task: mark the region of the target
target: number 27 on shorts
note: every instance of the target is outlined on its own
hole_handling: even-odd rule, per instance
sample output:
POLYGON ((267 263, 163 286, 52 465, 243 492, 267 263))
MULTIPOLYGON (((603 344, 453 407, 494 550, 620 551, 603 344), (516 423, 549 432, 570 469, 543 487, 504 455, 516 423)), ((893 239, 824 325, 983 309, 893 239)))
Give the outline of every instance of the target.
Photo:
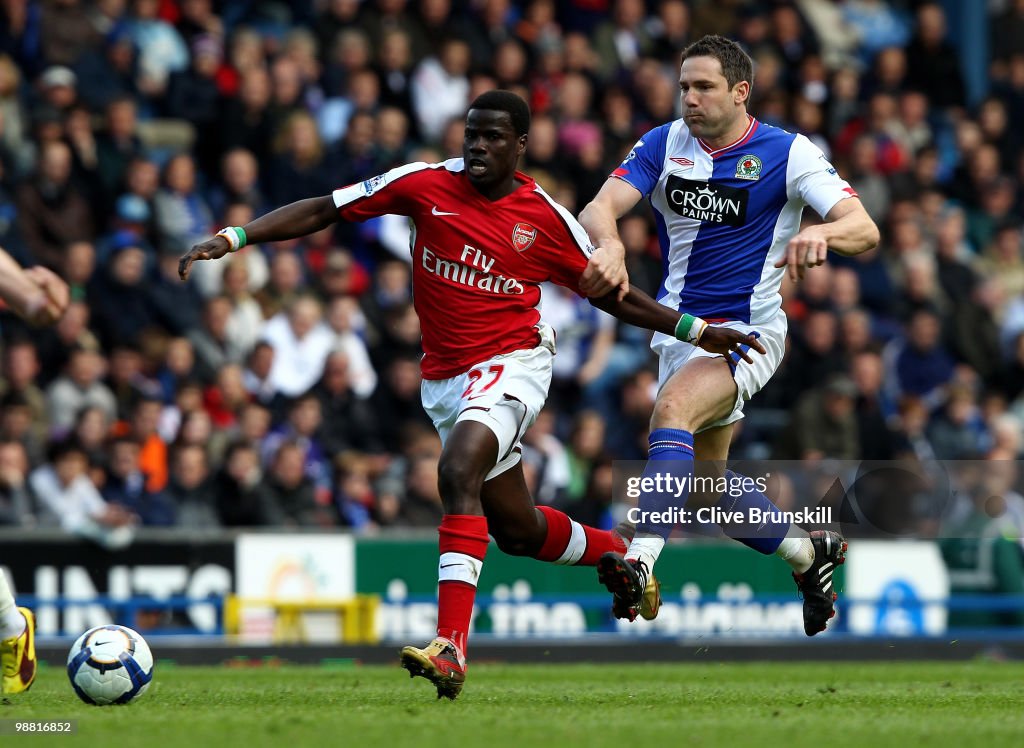
POLYGON ((475 368, 468 372, 470 383, 462 395, 460 399, 468 400, 472 400, 482 396, 498 382, 504 371, 504 365, 500 364, 495 364, 487 367, 486 371, 480 368, 475 368))

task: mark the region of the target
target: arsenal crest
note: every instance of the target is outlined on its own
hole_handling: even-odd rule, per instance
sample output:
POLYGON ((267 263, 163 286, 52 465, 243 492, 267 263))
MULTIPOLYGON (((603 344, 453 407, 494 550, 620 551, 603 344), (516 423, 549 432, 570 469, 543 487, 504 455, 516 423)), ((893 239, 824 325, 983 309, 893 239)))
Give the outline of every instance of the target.
POLYGON ((526 251, 534 242, 537 236, 537 230, 531 225, 524 223, 517 223, 514 228, 512 238, 513 247, 520 252, 526 251))

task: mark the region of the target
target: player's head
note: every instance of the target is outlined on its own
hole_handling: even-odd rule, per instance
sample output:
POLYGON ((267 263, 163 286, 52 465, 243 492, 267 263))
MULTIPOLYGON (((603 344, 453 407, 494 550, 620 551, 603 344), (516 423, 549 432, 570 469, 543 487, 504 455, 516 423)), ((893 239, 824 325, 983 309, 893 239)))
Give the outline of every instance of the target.
POLYGON ((526 102, 519 96, 508 91, 492 90, 482 94, 473 101, 467 114, 464 136, 463 149, 467 177, 478 190, 493 199, 513 190, 513 179, 519 157, 525 152, 530 124, 530 111, 526 102))
POLYGON ((738 118, 744 117, 753 81, 753 64, 751 59, 736 42, 717 35, 708 35, 689 46, 682 52, 679 82, 684 120, 691 131, 699 137, 713 138, 727 132, 738 118))

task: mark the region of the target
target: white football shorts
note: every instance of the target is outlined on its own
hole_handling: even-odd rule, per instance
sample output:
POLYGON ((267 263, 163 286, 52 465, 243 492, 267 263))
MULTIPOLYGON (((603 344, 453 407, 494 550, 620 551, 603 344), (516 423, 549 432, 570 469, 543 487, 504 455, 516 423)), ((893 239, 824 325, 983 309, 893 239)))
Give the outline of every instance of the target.
MULTIPOLYGON (((753 332, 758 333, 758 339, 767 351, 764 355, 754 352, 750 354, 753 364, 748 364, 734 353, 731 358, 731 366, 737 387, 737 396, 732 413, 703 427, 701 431, 735 422, 743 418, 744 403, 764 387, 778 368, 784 356, 788 321, 785 313, 780 310, 772 320, 757 325, 741 322, 727 322, 719 325, 748 333, 753 332)), ((717 357, 723 355, 706 351, 696 346, 662 334, 656 334, 652 341, 651 348, 659 357, 659 390, 690 358, 703 357, 717 357)))
POLYGON ((444 445, 456 423, 462 421, 476 421, 488 427, 497 437, 499 446, 497 463, 485 478, 490 480, 516 465, 522 457, 519 448, 524 433, 535 421, 547 398, 552 376, 552 364, 555 350, 553 329, 542 322, 537 326, 540 334, 540 343, 537 347, 499 355, 475 366, 459 376, 441 380, 423 380, 421 387, 422 403, 444 445))

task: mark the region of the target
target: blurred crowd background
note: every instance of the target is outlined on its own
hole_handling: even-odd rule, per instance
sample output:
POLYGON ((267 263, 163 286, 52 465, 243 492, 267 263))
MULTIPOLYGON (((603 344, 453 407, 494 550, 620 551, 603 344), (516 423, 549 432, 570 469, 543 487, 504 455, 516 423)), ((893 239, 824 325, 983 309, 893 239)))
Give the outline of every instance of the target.
MULTIPOLYGON (((750 110, 762 121, 809 135, 854 187, 883 232, 879 249, 812 270, 800 285, 783 288, 790 327, 789 353, 771 384, 748 405, 733 454, 752 459, 1016 459, 1024 449, 1024 257, 1022 251, 1024 92, 1024 1, 940 3, 905 0, 521 0, 311 0, 292 2, 185 0, 1 0, 0 5, 0 244, 25 263, 50 266, 72 285, 74 303, 56 329, 32 330, 3 313, 0 379, 0 524, 58 526, 114 546, 130 541, 133 526, 347 526, 364 533, 391 526, 436 527, 442 513, 435 480, 439 443, 419 404, 419 323, 411 302, 407 223, 394 217, 329 229, 306 239, 252 247, 218 263, 200 263, 188 284, 177 280, 177 257, 223 225, 241 225, 273 207, 365 179, 404 162, 460 156, 464 110, 476 94, 495 87, 514 89, 530 102, 534 117, 524 168, 573 213, 581 209, 641 134, 681 114, 677 83, 679 50, 707 32, 739 39, 757 63, 750 110)), ((555 378, 547 409, 527 436, 524 460, 535 496, 595 525, 612 526, 625 509, 611 489, 613 459, 644 459, 657 375, 646 332, 621 325, 563 289, 544 290, 544 315, 559 331, 555 378)), ((650 209, 642 204, 621 222, 632 283, 653 294, 660 284, 661 260, 650 209)), ((1011 504, 1020 478, 1011 465, 989 477, 1011 504)))

